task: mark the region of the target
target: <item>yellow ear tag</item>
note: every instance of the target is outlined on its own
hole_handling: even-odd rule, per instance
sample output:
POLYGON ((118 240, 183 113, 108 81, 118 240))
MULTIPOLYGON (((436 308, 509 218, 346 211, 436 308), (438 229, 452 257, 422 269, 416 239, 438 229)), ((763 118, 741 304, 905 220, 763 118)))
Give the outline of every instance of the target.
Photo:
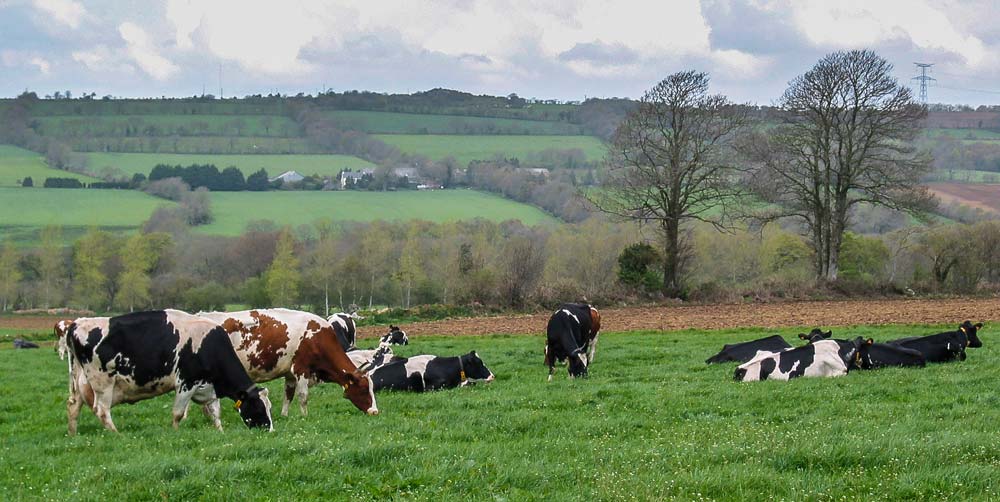
POLYGON ((347 391, 349 387, 350 384, 349 383, 347 384, 343 384, 342 386, 345 392, 346 391, 347 391))
POLYGON ((240 406, 241 408, 242 400, 236 400, 234 405, 235 409, 239 410, 240 406))
POLYGON ((466 379, 466 374, 463 369, 461 372, 460 370, 460 379, 463 381, 467 380, 466 379))
POLYGON ((960 329, 962 332, 967 334, 967 331, 965 327, 960 327, 960 329))

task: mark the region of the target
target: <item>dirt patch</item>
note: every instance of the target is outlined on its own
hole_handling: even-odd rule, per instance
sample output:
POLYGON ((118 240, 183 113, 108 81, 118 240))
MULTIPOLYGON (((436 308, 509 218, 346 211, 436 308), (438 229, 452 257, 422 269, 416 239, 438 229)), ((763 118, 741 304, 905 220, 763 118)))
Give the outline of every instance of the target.
POLYGON ((19 315, 15 316, 0 316, 0 328, 25 329, 29 329, 52 332, 56 323, 61 320, 66 319, 72 319, 78 316, 24 316, 19 315))
POLYGON ((995 213, 1000 213, 1000 184, 974 184, 952 183, 927 183, 928 189, 946 203, 956 202, 963 205, 995 213))
MULTIPOLYGON (((678 306, 620 308, 601 309, 603 331, 706 329, 727 329, 745 327, 758 327, 771 328, 801 326, 839 326, 885 324, 957 324, 967 319, 975 321, 991 321, 1000 319, 1000 299, 969 299, 923 300, 860 300, 758 304, 678 306)), ((532 315, 459 319, 409 324, 401 327, 410 335, 542 334, 551 313, 546 312, 532 315)), ((387 330, 383 327, 358 327, 359 337, 381 336, 387 330)))

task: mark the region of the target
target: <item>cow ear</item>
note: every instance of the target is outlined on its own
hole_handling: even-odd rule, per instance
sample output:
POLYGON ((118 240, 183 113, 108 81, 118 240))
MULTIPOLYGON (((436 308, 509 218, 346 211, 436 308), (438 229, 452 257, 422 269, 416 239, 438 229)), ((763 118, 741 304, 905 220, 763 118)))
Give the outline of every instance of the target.
POLYGON ((873 345, 874 342, 872 338, 868 338, 865 343, 870 346, 873 345))
POLYGON ((259 395, 264 400, 268 399, 269 394, 269 390, 266 388, 264 388, 260 390, 259 395))
POLYGON ((799 333, 797 337, 803 340, 806 340, 810 337, 804 333, 799 333))
POLYGON ((984 326, 983 323, 979 322, 981 323, 976 323, 974 326, 975 328, 980 329, 984 326))
POLYGON ((826 338, 828 338, 832 336, 832 330, 826 331, 828 332, 823 333, 826 338))

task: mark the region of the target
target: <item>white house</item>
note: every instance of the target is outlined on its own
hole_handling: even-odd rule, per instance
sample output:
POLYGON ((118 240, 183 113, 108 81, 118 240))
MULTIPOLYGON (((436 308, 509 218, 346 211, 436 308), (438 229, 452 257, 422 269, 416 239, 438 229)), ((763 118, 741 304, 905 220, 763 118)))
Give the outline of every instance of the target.
POLYGON ((304 176, 293 170, 289 170, 269 180, 270 182, 274 182, 280 180, 285 183, 288 183, 300 181, 304 179, 304 176))

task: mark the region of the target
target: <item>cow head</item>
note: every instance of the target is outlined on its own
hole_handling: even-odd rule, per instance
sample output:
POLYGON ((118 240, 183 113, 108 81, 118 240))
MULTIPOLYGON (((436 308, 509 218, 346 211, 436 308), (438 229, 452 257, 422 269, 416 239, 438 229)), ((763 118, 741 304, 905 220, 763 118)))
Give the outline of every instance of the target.
POLYGON ((56 349, 61 361, 67 356, 68 342, 65 337, 68 332, 70 327, 75 322, 72 320, 61 320, 54 325, 54 330, 53 332, 57 340, 56 349))
POLYGON ((395 344, 400 345, 408 345, 408 338, 405 332, 396 326, 390 325, 390 331, 380 339, 381 343, 395 344))
POLYGON ((346 377, 345 382, 341 384, 344 390, 344 397, 350 401, 360 410, 370 415, 378 415, 379 411, 377 407, 374 395, 374 387, 371 381, 371 378, 360 370, 352 372, 345 372, 346 377))
MULTIPOLYGON (((872 338, 865 339, 860 336, 846 343, 845 361, 849 370, 854 369, 862 369, 866 362, 870 362, 870 357, 868 353, 869 349, 874 343, 872 338)), ((841 343, 842 349, 845 344, 841 343)))
POLYGON ((460 356, 461 367, 465 374, 465 380, 471 383, 480 382, 484 382, 488 383, 494 380, 494 375, 487 367, 475 351, 471 351, 470 353, 460 356))
POLYGON ((579 348, 570 354, 567 359, 568 359, 569 371, 570 377, 586 377, 588 372, 588 359, 584 348, 579 348))
POLYGON ((983 327, 983 323, 977 323, 973 325, 970 321, 967 320, 960 325, 959 328, 966 336, 968 341, 968 348, 978 348, 982 347, 982 343, 978 336, 978 330, 983 327))
POLYGON ((803 340, 808 341, 808 343, 813 343, 817 341, 830 338, 832 335, 832 330, 824 332, 819 328, 813 328, 808 334, 802 333, 798 334, 798 337, 803 340))
POLYGON ((271 403, 268 397, 268 389, 253 386, 247 390, 240 393, 236 402, 235 407, 248 428, 263 428, 269 431, 273 430, 271 415, 271 403))

